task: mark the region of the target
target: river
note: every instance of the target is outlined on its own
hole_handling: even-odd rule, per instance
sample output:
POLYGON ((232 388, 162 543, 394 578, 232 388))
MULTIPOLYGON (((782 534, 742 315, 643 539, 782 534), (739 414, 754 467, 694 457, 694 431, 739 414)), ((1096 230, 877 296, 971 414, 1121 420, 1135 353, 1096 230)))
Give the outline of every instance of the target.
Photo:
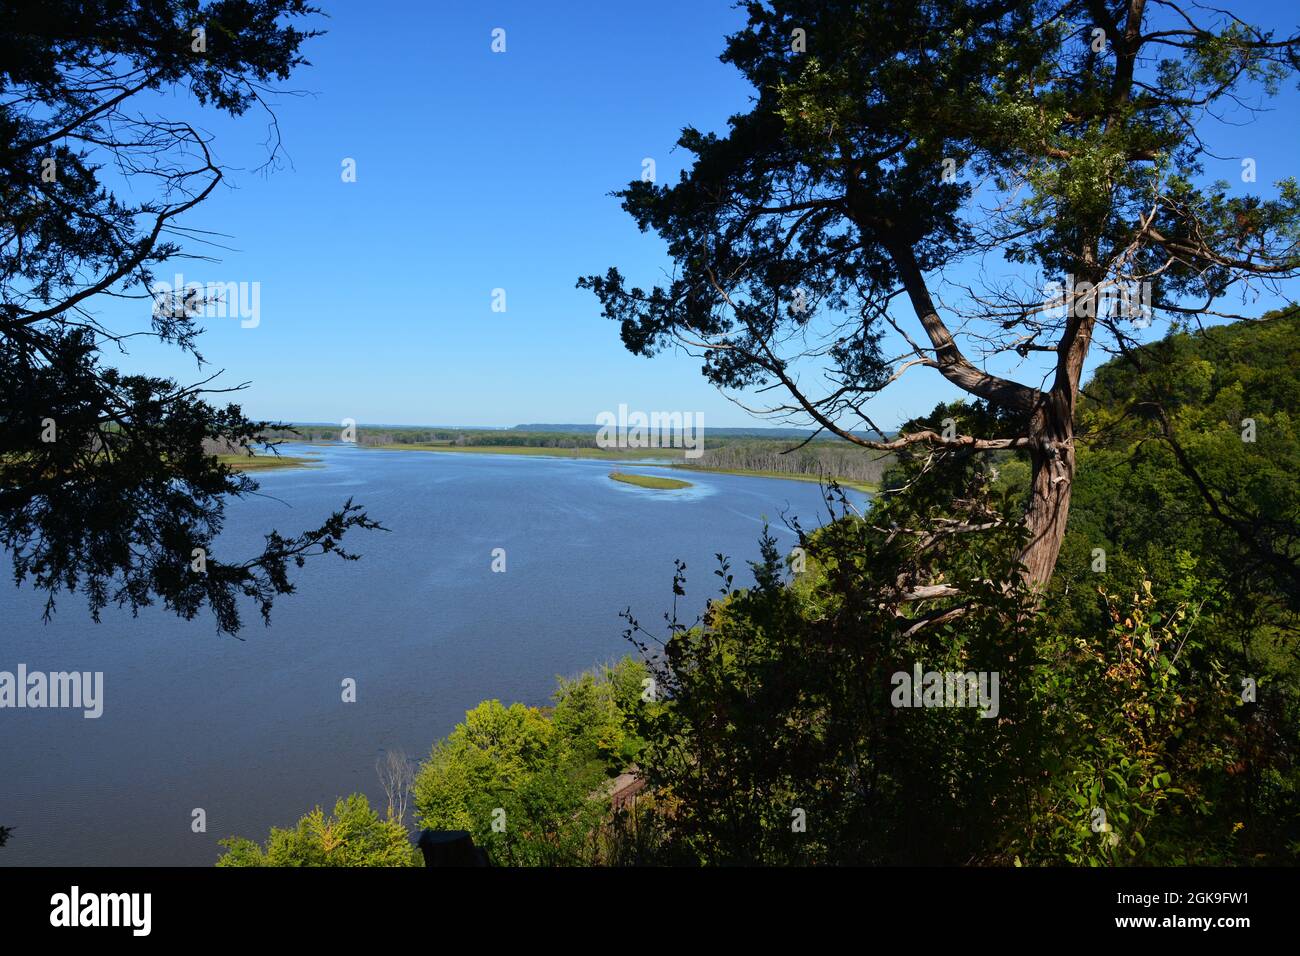
MULTIPOLYGON (((323 467, 257 473, 262 495, 231 503, 217 555, 248 557, 271 527, 289 535, 313 527, 351 495, 391 532, 357 532, 344 544, 364 555, 359 563, 319 557, 294 574, 300 590, 277 601, 269 629, 250 607, 239 639, 217 634, 209 616, 187 623, 157 607, 132 615, 111 607, 93 624, 79 595, 62 595, 52 623, 41 623, 41 594, 0 581, 0 670, 103 672, 103 715, 94 720, 67 709, 0 709, 0 823, 14 828, 0 865, 211 865, 221 852, 216 840, 233 834, 264 840, 271 825, 290 826, 309 808, 355 791, 381 798, 374 761, 388 747, 421 757, 483 698, 545 704, 556 678, 629 653, 618 612, 629 605, 646 625, 659 624, 670 602, 674 558, 687 562, 687 602, 693 614, 717 588, 715 552, 729 554, 738 585, 751 581, 745 561, 756 558, 764 515, 786 551, 796 543, 781 514, 820 524, 827 512, 815 483, 712 474, 687 474, 694 487, 678 491, 649 490, 611 481, 609 462, 494 455, 366 450, 349 446, 284 447, 287 454, 319 454, 323 467), (356 702, 343 702, 342 682, 356 681, 356 702), (505 573, 491 570, 496 548, 505 549, 505 573), (205 812, 206 832, 193 832, 194 809, 205 812)), ((664 467, 636 467, 638 473, 683 476, 664 467)))

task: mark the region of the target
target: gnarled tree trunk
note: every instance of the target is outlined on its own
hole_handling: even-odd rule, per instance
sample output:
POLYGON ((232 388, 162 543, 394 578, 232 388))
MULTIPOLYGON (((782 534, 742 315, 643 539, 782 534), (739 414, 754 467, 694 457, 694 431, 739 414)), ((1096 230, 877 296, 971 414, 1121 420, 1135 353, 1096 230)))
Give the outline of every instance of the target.
POLYGON ((1053 389, 1031 418, 1029 433, 1031 441, 1029 451, 1032 468, 1031 493, 1025 516, 1030 538, 1018 558, 1025 567, 1025 579, 1034 589, 1042 590, 1051 578, 1065 534, 1075 469, 1075 451, 1073 443, 1073 400, 1053 389))

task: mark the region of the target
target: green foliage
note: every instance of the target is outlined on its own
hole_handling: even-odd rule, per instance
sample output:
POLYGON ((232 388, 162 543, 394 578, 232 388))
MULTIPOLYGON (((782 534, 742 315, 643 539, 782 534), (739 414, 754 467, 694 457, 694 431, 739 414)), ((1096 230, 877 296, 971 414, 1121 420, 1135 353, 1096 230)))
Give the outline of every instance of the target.
POLYGON ((489 817, 496 804, 488 805, 496 794, 515 790, 540 764, 550 748, 554 730, 541 711, 518 703, 505 707, 499 701, 489 700, 468 711, 464 722, 458 725, 447 739, 434 745, 429 759, 417 773, 414 790, 415 805, 421 825, 441 829, 479 829, 475 823, 489 817))
POLYGON ((293 829, 273 828, 264 847, 246 838, 232 838, 220 841, 227 850, 218 861, 218 867, 402 867, 423 865, 420 854, 409 840, 404 827, 399 823, 381 818, 369 805, 365 795, 354 794, 337 801, 332 813, 327 816, 319 806, 306 814, 293 829))
POLYGON ((467 829, 496 863, 511 865, 572 865, 602 861, 609 850, 602 832, 610 818, 608 783, 636 759, 643 744, 630 730, 629 717, 644 706, 641 697, 646 669, 630 658, 571 679, 560 679, 550 712, 516 703, 507 707, 492 699, 474 707, 446 739, 437 743, 415 777, 414 802, 420 825, 433 829, 467 829))
MULTIPOLYGON (((803 554, 786 556, 765 528, 750 587, 737 589, 727 560, 719 555, 719 593, 696 624, 670 620, 661 651, 634 618, 627 633, 646 657, 559 681, 551 709, 485 701, 433 749, 415 781, 415 804, 423 826, 467 829, 498 863, 517 865, 626 864, 753 864, 1232 865, 1300 862, 1300 688, 1294 602, 1285 565, 1293 563, 1300 450, 1293 427, 1300 391, 1289 371, 1300 357, 1300 315, 1291 313, 1160 342, 1102 367, 1087 388, 1070 526, 1057 573, 1041 599, 1018 585, 1012 564, 1026 534, 1018 516, 1029 477, 1021 455, 943 448, 944 468, 934 468, 930 453, 902 452, 887 478, 888 489, 864 517, 846 512, 811 533, 795 525, 803 554), (893 687, 918 665, 925 671, 998 674, 996 714, 967 707, 899 707, 893 687), (610 814, 609 780, 634 764, 650 787, 632 814, 610 814), (960 588, 917 606, 897 599, 910 588, 949 582, 960 588), (1256 419, 1256 442, 1241 441, 1244 417, 1256 419), (658 699, 642 698, 648 676, 658 699)), ((224 865, 312 857, 307 836, 327 827, 317 811, 294 831, 276 831, 267 849, 234 840, 224 865)), ((989 405, 952 403, 908 425, 913 428, 1015 426, 989 405)), ((673 594, 686 593, 680 565, 673 594)))
POLYGON ((1007 658, 1024 652, 1007 639, 1006 621, 1022 612, 1023 595, 989 587, 958 630, 910 633, 882 598, 896 586, 895 571, 917 555, 895 553, 910 546, 858 518, 844 518, 802 539, 810 567, 788 587, 779 579, 779 556, 769 553, 754 567, 756 587, 730 592, 712 604, 702 626, 680 630, 667 641, 657 679, 670 699, 661 711, 639 713, 648 748, 643 763, 656 793, 672 811, 659 820, 669 835, 661 860, 709 863, 925 863, 967 861, 983 851, 986 834, 994 831, 994 796, 1020 777, 1008 717, 1019 709, 1015 688, 1002 691, 1000 719, 984 719, 972 710, 896 710, 890 703, 891 676, 921 662, 927 670, 1007 670, 1007 658))
MULTIPOLYGON (((1186 602, 1156 598, 1148 585, 1124 599, 1101 595, 1109 627, 1073 632, 1051 608, 1030 614, 1008 594, 986 593, 976 613, 913 635, 875 606, 871 582, 860 567, 846 572, 829 537, 865 536, 860 519, 845 519, 812 537, 816 565, 788 586, 737 591, 714 603, 703 627, 687 629, 669 640, 661 682, 672 694, 663 710, 640 715, 647 744, 642 763, 667 813, 657 821, 667 836, 651 858, 659 862, 798 864, 1213 864, 1296 861, 1296 733, 1242 700, 1229 657, 1214 639, 1214 624, 1186 602), (890 705, 889 676, 921 662, 926 670, 1000 672, 999 712, 993 720, 963 708, 898 709, 890 705), (803 810, 806 832, 791 827, 797 810, 803 810)), ((1260 691, 1280 717, 1296 715, 1295 692, 1271 683, 1260 691)), ((882 552, 853 547, 867 567, 882 552)))
MULTIPOLYGON (((673 628, 658 667, 666 706, 638 714, 646 748, 642 761, 662 806, 659 861, 718 863, 952 863, 1116 865, 1295 863, 1300 860, 1300 675, 1291 574, 1297 560, 1300 448, 1293 424, 1299 416, 1300 315, 1292 313, 1170 338, 1103 366, 1085 390, 1082 445, 1065 547, 1049 591, 1037 608, 1012 590, 974 584, 1007 579, 995 555, 1015 553, 1015 516, 1028 489, 1028 463, 1018 454, 943 450, 944 468, 933 467, 929 452, 903 452, 886 478, 887 491, 865 518, 844 517, 801 539, 809 566, 786 585, 769 536, 749 590, 725 589, 698 627, 673 628), (962 708, 895 709, 888 699, 889 675, 920 661, 927 670, 996 670, 1001 674, 999 715, 990 721, 962 708), (930 603, 933 616, 971 604, 967 612, 919 629, 915 613, 896 616, 889 597, 915 580, 960 582, 969 596, 930 603), (979 518, 994 527, 954 536, 936 533, 979 518), (1243 417, 1256 420, 1256 441, 1243 441, 1243 417), (791 828, 796 808, 806 814, 806 833, 791 828)), ((1003 426, 986 406, 955 403, 905 426, 939 430, 949 417, 962 432, 1003 426)))
POLYGON ((1017 862, 1085 865, 1218 863, 1232 858, 1234 826, 1214 797, 1232 771, 1234 742, 1240 732, 1232 714, 1242 706, 1229 684, 1222 662, 1205 648, 1203 623, 1189 617, 1187 606, 1161 607, 1146 584, 1142 593, 1124 602, 1105 597, 1112 627, 1079 635, 1062 633, 1049 615, 1045 620, 1031 683, 1044 746, 1041 756, 1043 778, 1033 790, 1024 827, 1013 834, 1005 849, 1017 862))
MULTIPOLYGON (((1106 602, 1096 600, 1097 588, 1136 594, 1148 580, 1157 596, 1186 608, 1197 625, 1184 659, 1194 661, 1198 673, 1225 672, 1235 695, 1243 694, 1243 681, 1254 681, 1257 698, 1232 711, 1214 738, 1231 760, 1197 791, 1215 807, 1198 834, 1204 853, 1221 852, 1224 860, 1295 860, 1300 841, 1300 725, 1296 694, 1300 684, 1300 649, 1295 641, 1300 612, 1300 392, 1294 370, 1300 359, 1300 313, 1293 309, 1249 321, 1176 335, 1118 358, 1097 370, 1079 414, 1088 445, 1082 452, 1068 534, 1051 596, 1059 626, 1068 633, 1093 634, 1112 625, 1106 602)), ((1194 723, 1214 726, 1207 712, 1200 711, 1194 723)))
POLYGON ((1177 334, 1115 360, 1098 370, 1079 415, 1089 445, 1090 465, 1082 480, 1094 482, 1086 497, 1099 501, 1111 497, 1108 522, 1089 512, 1081 516, 1096 546, 1114 548, 1120 568, 1142 565, 1154 571, 1158 563, 1173 579, 1171 561, 1188 563, 1217 593, 1206 596, 1225 611, 1230 603, 1244 610, 1300 611, 1300 477, 1294 463, 1300 460, 1300 384, 1294 371, 1300 358, 1300 312, 1292 310, 1195 334, 1177 334), (1262 599, 1270 608, 1254 608, 1262 599))

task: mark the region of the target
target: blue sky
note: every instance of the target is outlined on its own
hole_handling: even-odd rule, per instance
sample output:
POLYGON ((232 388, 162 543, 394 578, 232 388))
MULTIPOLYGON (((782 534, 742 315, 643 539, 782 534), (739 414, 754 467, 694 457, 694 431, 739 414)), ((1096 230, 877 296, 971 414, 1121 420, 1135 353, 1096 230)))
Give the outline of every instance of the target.
MULTIPOLYGON (((728 115, 745 110, 750 91, 735 70, 717 61, 725 38, 744 18, 724 2, 435 4, 394 0, 323 0, 329 32, 306 48, 313 65, 298 72, 275 103, 289 165, 268 174, 253 171, 265 157, 265 117, 253 111, 236 122, 207 115, 203 125, 217 135, 217 157, 232 167, 226 188, 188 216, 185 225, 227 234, 219 263, 181 262, 178 267, 187 280, 260 282, 261 322, 243 329, 237 319, 211 319, 199 345, 225 384, 252 383, 237 399, 251 416, 286 420, 505 425, 523 422, 594 422, 597 412, 625 403, 632 408, 703 412, 706 425, 731 426, 756 423, 704 381, 691 357, 664 355, 648 361, 628 354, 591 294, 573 288, 577 276, 617 265, 643 285, 668 266, 659 239, 641 234, 609 192, 640 176, 643 157, 655 159, 659 181, 674 180, 687 157, 672 147, 682 126, 722 130, 728 115), (491 52, 491 30, 506 29, 506 53, 491 52), (357 182, 341 182, 343 159, 356 159, 357 182), (495 288, 506 290, 506 313, 490 309, 495 288)), ((1247 127, 1225 128, 1217 140, 1225 157, 1255 156, 1261 184, 1296 172, 1298 98, 1292 85, 1274 105, 1278 111, 1247 127)), ((875 403, 877 422, 887 428, 956 394, 936 373, 917 369, 875 403)), ((137 342, 118 365, 195 381, 200 373, 174 350, 137 342)), ((1260 23, 1296 27, 1287 3, 1233 4, 1260 23)), ((142 325, 148 305, 112 303, 103 312, 142 325)), ((1240 162, 1227 159, 1211 176, 1236 179, 1240 162)))

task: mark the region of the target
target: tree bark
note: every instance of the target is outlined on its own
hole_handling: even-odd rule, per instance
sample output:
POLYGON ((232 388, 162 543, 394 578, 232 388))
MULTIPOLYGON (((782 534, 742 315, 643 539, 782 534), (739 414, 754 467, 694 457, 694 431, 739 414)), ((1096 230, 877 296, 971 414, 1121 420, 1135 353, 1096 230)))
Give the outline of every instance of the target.
POLYGON ((1042 590, 1051 578, 1065 534, 1075 469, 1075 451, 1073 443, 1073 400, 1053 390, 1031 417, 1029 450, 1032 468, 1031 491, 1025 518, 1030 537, 1019 556, 1027 583, 1036 590, 1042 590))
POLYGON ((1069 303, 1070 315, 1057 350, 1056 370, 1052 389, 1043 393, 1030 419, 1029 431, 1032 472, 1030 498, 1025 517, 1030 538, 1018 558, 1025 568, 1024 577, 1031 588, 1040 591, 1046 587, 1053 573, 1065 535, 1076 462, 1074 443, 1074 413, 1085 360, 1090 347, 1100 303, 1095 289, 1104 278, 1104 271, 1095 267, 1094 244, 1090 243, 1083 248, 1080 260, 1088 265, 1089 290, 1081 299, 1069 303))

